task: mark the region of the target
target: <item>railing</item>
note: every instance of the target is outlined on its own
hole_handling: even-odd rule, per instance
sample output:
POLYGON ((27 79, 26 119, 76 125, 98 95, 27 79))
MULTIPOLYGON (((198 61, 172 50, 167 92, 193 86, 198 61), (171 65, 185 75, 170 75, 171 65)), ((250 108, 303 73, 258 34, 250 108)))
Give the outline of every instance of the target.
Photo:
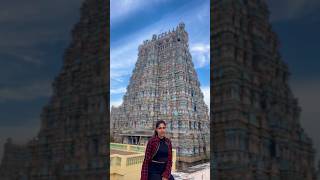
POLYGON ((130 145, 129 148, 130 151, 139 152, 140 152, 144 153, 145 151, 145 147, 143 146, 136 146, 130 145))
POLYGON ((142 164, 142 163, 144 159, 144 155, 139 155, 141 156, 133 157, 128 157, 126 161, 126 166, 137 165, 138 164, 142 164))
POLYGON ((111 143, 110 144, 110 149, 126 150, 128 149, 126 148, 128 148, 126 144, 111 143))
MULTIPOLYGON (((129 155, 114 154, 110 155, 110 161, 111 169, 112 171, 116 171, 121 174, 120 170, 121 172, 127 168, 132 167, 136 167, 136 166, 140 168, 143 162, 145 154, 144 154, 146 146, 136 145, 124 144, 114 143, 110 143, 110 149, 113 150, 118 150, 128 152, 132 152, 134 153, 129 155)), ((175 171, 176 157, 176 149, 172 149, 172 157, 173 163, 172 170, 175 171)))

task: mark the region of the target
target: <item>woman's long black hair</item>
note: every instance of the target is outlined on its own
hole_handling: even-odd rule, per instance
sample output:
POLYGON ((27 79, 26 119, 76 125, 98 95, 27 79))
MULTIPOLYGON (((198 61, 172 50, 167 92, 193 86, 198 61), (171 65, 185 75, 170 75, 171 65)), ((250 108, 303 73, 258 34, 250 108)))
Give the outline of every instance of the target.
MULTIPOLYGON (((166 124, 164 120, 158 120, 156 123, 156 127, 154 128, 158 128, 160 124, 164 124, 166 127, 166 124)), ((158 134, 156 130, 154 132, 154 136, 158 136, 158 134)))

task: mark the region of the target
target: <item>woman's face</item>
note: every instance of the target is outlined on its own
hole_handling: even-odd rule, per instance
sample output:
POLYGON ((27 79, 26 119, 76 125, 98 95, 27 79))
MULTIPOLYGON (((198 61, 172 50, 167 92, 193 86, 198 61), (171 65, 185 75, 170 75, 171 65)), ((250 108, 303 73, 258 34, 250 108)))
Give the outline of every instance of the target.
POLYGON ((165 136, 165 131, 166 127, 165 124, 161 123, 156 129, 157 132, 159 137, 160 137, 160 138, 165 136))

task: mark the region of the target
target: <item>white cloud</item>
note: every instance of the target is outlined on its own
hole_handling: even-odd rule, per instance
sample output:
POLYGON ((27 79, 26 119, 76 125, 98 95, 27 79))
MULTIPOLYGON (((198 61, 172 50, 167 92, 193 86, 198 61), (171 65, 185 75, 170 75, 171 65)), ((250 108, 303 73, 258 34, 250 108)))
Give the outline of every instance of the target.
POLYGON ((125 87, 121 87, 119 88, 111 89, 110 92, 112 94, 121 94, 126 92, 126 88, 125 87))
POLYGON ((110 110, 112 106, 117 107, 121 105, 122 103, 122 99, 117 99, 119 100, 114 100, 110 101, 110 110))
POLYGON ((298 19, 309 15, 313 13, 318 11, 320 8, 320 1, 318 0, 284 0, 280 1, 268 1, 270 12, 271 10, 271 21, 273 22, 289 20, 298 19))
POLYGON ((53 19, 58 18, 65 17, 66 15, 70 15, 70 13, 78 12, 80 7, 84 0, 67 0, 69 1, 61 0, 49 1, 37 0, 33 0, 31 4, 30 1, 11 0, 9 1, 3 2, 0 8, 0 23, 12 22, 16 23, 17 22, 21 23, 32 22, 42 20, 44 20, 49 17, 53 19), (19 6, 16 5, 19 3, 19 6))
POLYGON ((24 86, 16 87, 12 87, 0 88, 0 101, 5 102, 3 101, 12 100, 31 100, 36 99, 42 97, 48 97, 50 96, 52 91, 51 86, 51 82, 49 81, 43 81, 39 82, 35 82, 32 84, 24 86))
POLYGON ((112 87, 114 83, 112 82, 116 81, 122 83, 124 81, 124 77, 129 75, 131 74, 129 69, 131 65, 129 64, 128 63, 127 70, 124 66, 123 68, 119 68, 115 69, 116 68, 110 68, 110 72, 111 86, 112 87))
POLYGON ((198 11, 196 15, 198 21, 203 22, 210 21, 210 0, 207 5, 205 3, 204 6, 200 9, 202 9, 202 11, 198 11))
POLYGON ((126 17, 130 14, 143 8, 146 3, 143 2, 147 2, 149 1, 137 0, 111 0, 110 3, 110 20, 112 25, 115 22, 113 21, 121 20, 121 19, 126 17))
POLYGON ((163 3, 169 1, 167 0, 147 0, 149 1, 143 0, 111 0, 110 5, 110 20, 111 26, 116 23, 120 22, 131 16, 133 14, 139 11, 150 9, 153 7, 156 8, 156 7, 159 3, 163 3))
POLYGON ((1 27, 0 32, 1 43, 0 41, 1 52, 7 52, 6 48, 16 48, 17 50, 25 48, 29 48, 33 45, 38 44, 52 42, 58 40, 63 40, 67 39, 68 35, 66 32, 70 31, 75 22, 77 22, 79 18, 81 3, 85 0, 67 0, 69 1, 61 0, 49 1, 37 0, 27 1, 14 0, 2 2, 0 9, 0 23, 1 27), (59 21, 56 19, 62 19, 59 21), (20 24, 26 24, 23 26, 20 24))
POLYGON ((7 50, 7 49, 0 50, 0 52, 3 51, 3 55, 7 55, 6 54, 10 56, 15 57, 16 60, 21 61, 35 65, 43 65, 44 63, 43 59, 45 59, 45 53, 40 51, 35 51, 34 49, 30 48, 31 49, 26 49, 20 50, 22 49, 16 49, 15 51, 11 50, 7 50))
POLYGON ((118 47, 111 47, 110 62, 110 73, 111 85, 113 84, 112 81, 114 81, 123 82, 125 77, 129 76, 131 73, 134 67, 135 63, 137 59, 137 50, 138 46, 141 42, 139 38, 134 40, 130 40, 125 43, 126 45, 118 47))
POLYGON ((69 31, 70 32, 75 23, 79 21, 80 9, 81 3, 85 0, 69 0, 67 1, 63 0, 49 1, 37 0, 27 1, 14 0, 10 1, 3 1, 0 7, 0 26, 2 27, 0 30, 0 55, 2 56, 0 61, 8 61, 7 56, 14 57, 14 61, 20 61, 32 64, 38 66, 45 65, 48 59, 47 54, 49 52, 47 46, 50 46, 50 50, 57 43, 66 43, 66 41, 70 39, 69 31), (57 19, 61 19, 58 22, 57 19))
POLYGON ((21 57, 23 61, 28 62, 34 64, 40 64, 43 62, 41 60, 31 56, 28 55, 24 55, 21 57))
POLYGON ((200 44, 195 44, 191 47, 191 51, 194 52, 205 53, 209 53, 210 49, 210 45, 208 44, 204 44, 198 43, 200 44))
POLYGON ((205 103, 208 107, 209 110, 210 108, 210 86, 202 86, 200 87, 202 92, 204 96, 204 99, 205 103))
POLYGON ((197 43, 193 45, 192 44, 190 49, 192 56, 195 67, 196 68, 202 68, 209 65, 210 63, 210 45, 208 44, 201 43, 197 43))

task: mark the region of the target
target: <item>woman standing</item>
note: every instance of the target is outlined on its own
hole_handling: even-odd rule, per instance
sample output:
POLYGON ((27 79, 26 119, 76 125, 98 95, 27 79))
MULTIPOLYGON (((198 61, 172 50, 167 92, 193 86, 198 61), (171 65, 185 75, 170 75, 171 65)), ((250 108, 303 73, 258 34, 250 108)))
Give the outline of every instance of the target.
POLYGON ((155 131, 153 137, 149 139, 146 149, 145 154, 145 158, 142 166, 141 175, 141 180, 173 180, 173 176, 171 175, 172 159, 172 147, 170 139, 168 139, 165 135, 166 124, 164 120, 160 120, 156 122, 156 124, 155 131))

